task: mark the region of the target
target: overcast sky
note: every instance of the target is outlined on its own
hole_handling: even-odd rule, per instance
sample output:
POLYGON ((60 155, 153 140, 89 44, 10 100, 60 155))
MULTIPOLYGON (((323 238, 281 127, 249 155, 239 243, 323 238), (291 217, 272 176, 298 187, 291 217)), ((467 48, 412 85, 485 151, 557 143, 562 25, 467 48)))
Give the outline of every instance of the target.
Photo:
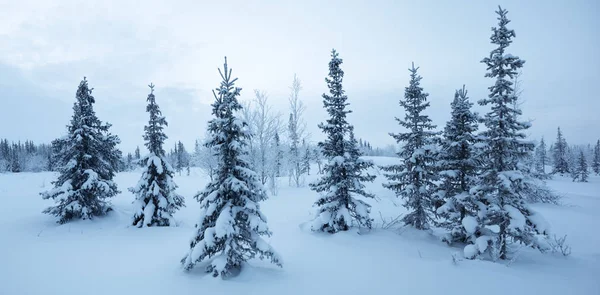
MULTIPOLYGON (((343 59, 344 83, 354 113, 348 118, 355 126, 357 135, 379 146, 394 143, 388 133, 400 131, 394 116, 405 116, 398 102, 409 79, 408 69, 412 61, 419 67, 423 86, 430 95, 431 108, 427 112, 441 129, 449 116, 449 106, 455 90, 465 84, 473 101, 483 98, 493 81, 484 77, 485 67, 480 61, 493 47, 489 42, 490 28, 496 25, 496 3, 489 1, 69 1, 0 1, 0 138, 46 142, 63 134, 69 121, 76 90, 81 79, 86 76, 96 98, 96 112, 100 119, 113 124, 112 132, 121 137, 123 150, 127 153, 142 143, 143 127, 147 120, 145 106, 149 82, 155 83, 157 99, 170 124, 167 130, 170 145, 181 139, 190 149, 194 139, 203 136, 210 113, 211 92, 219 83, 218 69, 226 56, 242 90, 242 99, 252 99, 254 88, 266 91, 272 104, 287 117, 287 99, 294 72, 303 82, 301 98, 307 106, 306 120, 314 142, 322 138, 316 125, 326 118, 320 95, 326 90, 325 78, 332 48, 336 48, 343 59)), ((591 143, 600 138, 600 96, 597 89, 600 75, 600 0, 575 1, 498 1, 509 11, 510 27, 518 34, 508 52, 527 60, 523 69, 523 116, 534 121, 529 133, 534 140, 544 136, 552 142, 559 125, 570 143, 591 143)))

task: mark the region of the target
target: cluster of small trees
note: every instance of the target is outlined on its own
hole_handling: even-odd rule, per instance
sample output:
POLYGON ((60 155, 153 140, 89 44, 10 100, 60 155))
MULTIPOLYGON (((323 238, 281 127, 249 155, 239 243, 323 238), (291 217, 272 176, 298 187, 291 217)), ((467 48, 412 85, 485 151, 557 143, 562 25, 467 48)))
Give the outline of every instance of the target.
MULTIPOLYGON (((366 145, 355 138, 353 125, 348 121, 349 103, 343 85, 342 59, 333 49, 326 81, 329 91, 323 95, 323 104, 329 118, 318 126, 327 138, 318 144, 318 153, 308 147, 302 115, 304 108, 299 100, 300 82, 295 76, 291 90, 287 150, 282 149, 280 116, 268 107, 266 94, 257 90, 255 102, 245 107, 238 101, 240 91, 225 58, 223 70, 218 69, 223 82, 213 92, 215 99, 205 141, 196 143, 192 160, 209 167, 210 183, 193 197, 200 203, 201 212, 188 252, 181 261, 186 271, 202 263, 213 276, 229 277, 237 274, 247 260, 257 257, 281 266, 281 258, 263 238, 271 234, 259 204, 268 197, 264 185, 287 171, 291 185, 301 186, 303 174, 309 173, 311 155, 322 155, 321 176, 309 188, 319 193, 316 215, 311 224, 311 230, 335 233, 355 227, 372 228, 369 201, 375 196, 365 190, 365 184, 376 178, 368 173, 373 163, 360 157, 366 145)), ((518 95, 514 88, 514 80, 524 61, 506 51, 516 33, 508 28, 507 10, 498 8, 499 26, 492 29, 491 43, 497 47, 482 61, 487 67, 486 77, 493 79, 488 97, 479 101, 480 105, 490 107, 484 117, 474 113, 464 86, 455 92, 450 119, 442 132, 435 131, 436 127, 424 112, 429 106, 428 95, 421 86, 417 67, 411 66, 409 84, 400 103, 406 115, 397 119, 403 131, 391 134, 401 145, 398 164, 382 167, 388 181, 383 185, 405 201, 408 212, 401 221, 422 231, 435 226, 447 229, 446 242, 465 244, 464 253, 468 259, 488 253, 494 260, 508 258, 510 244, 517 243, 544 250, 544 240, 548 233, 542 218, 527 205, 533 196, 547 193, 540 182, 536 182, 529 161, 535 145, 524 137, 530 123, 519 121, 518 95), (485 125, 484 131, 478 131, 480 121, 485 125)), ((85 219, 103 215, 111 209, 108 199, 119 193, 112 179, 122 157, 116 146, 119 141, 96 116, 92 106, 95 100, 84 78, 77 92, 73 115, 67 136, 54 141, 59 174, 52 190, 42 193, 43 197, 55 199, 56 204, 44 211, 58 216, 61 224, 77 217, 85 219)), ((185 166, 183 143, 176 144, 172 161, 180 168, 173 168, 164 149, 166 118, 161 114, 151 85, 147 108, 150 117, 144 136, 149 153, 138 161, 143 169, 138 185, 129 189, 135 196, 132 226, 174 226, 173 214, 184 205, 184 199, 176 193, 177 186, 173 181, 174 171, 185 166)))
POLYGON ((31 141, 25 141, 25 143, 17 142, 10 142, 6 139, 0 140, 0 172, 30 172, 51 171, 53 168, 52 149, 51 145, 43 144, 36 145, 31 141))
MULTIPOLYGON (((185 170, 187 175, 190 175, 190 167, 194 165, 192 155, 188 153, 184 145, 181 141, 177 141, 174 146, 175 147, 165 154, 167 160, 180 175, 185 170)), ((134 153, 128 153, 126 157, 123 158, 121 171, 131 171, 139 167, 144 167, 143 162, 141 162, 142 158, 140 148, 136 147, 134 153)))
POLYGON ((574 181, 583 182, 587 182, 590 174, 590 170, 597 175, 600 175, 600 140, 597 141, 593 148, 591 145, 583 146, 569 146, 559 126, 557 133, 557 138, 554 144, 547 148, 543 137, 536 149, 533 162, 534 169, 537 176, 543 179, 548 178, 555 174, 566 176, 570 176, 574 181), (546 173, 546 166, 552 166, 550 173, 546 173))
POLYGON ((360 149, 362 155, 367 156, 377 156, 379 157, 384 156, 391 157, 396 156, 397 150, 396 146, 392 145, 390 145, 383 147, 373 147, 370 142, 367 141, 362 139, 358 139, 358 143, 359 151, 360 149))
POLYGON ((139 146, 137 146, 133 154, 132 153, 128 153, 122 160, 122 164, 121 171, 131 171, 138 167, 140 167, 141 154, 139 146))

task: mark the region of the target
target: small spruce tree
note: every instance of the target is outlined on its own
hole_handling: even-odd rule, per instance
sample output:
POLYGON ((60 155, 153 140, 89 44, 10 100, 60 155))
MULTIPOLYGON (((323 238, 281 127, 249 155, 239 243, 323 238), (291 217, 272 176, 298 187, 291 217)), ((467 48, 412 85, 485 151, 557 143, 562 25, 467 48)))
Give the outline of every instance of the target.
POLYGON ((588 166, 583 150, 582 149, 579 153, 577 160, 576 166, 574 168, 573 181, 583 182, 587 182, 588 180, 589 175, 588 166))
POLYGON ((440 156, 440 171, 441 181, 437 195, 439 204, 436 212, 442 217, 439 225, 449 230, 449 235, 444 240, 449 243, 458 242, 466 243, 469 235, 464 223, 476 218, 478 211, 478 206, 470 192, 478 173, 477 151, 475 147, 477 140, 476 132, 478 128, 478 115, 471 111, 472 105, 467 95, 464 84, 462 89, 456 91, 454 99, 451 105, 451 119, 446 124, 443 135, 440 156))
POLYGON ((148 104, 146 109, 150 117, 148 125, 144 127, 145 134, 144 135, 145 144, 150 153, 139 161, 145 164, 145 169, 136 187, 128 189, 135 195, 134 208, 134 213, 132 224, 138 227, 161 226, 169 226, 176 225, 172 215, 181 207, 184 206, 184 199, 174 191, 178 188, 173 179, 174 170, 166 159, 165 152, 163 148, 164 141, 168 138, 164 132, 164 127, 168 125, 166 119, 162 114, 156 100, 154 93, 154 84, 149 84, 151 91, 147 98, 148 104))
POLYGON ((594 148, 593 153, 592 168, 593 172, 597 175, 600 175, 600 140, 598 140, 594 148))
POLYGON ((275 176, 278 177, 282 176, 281 173, 283 157, 283 151, 281 145, 281 141, 279 136, 279 132, 276 132, 274 136, 274 158, 275 156, 274 162, 275 176))
POLYGON ((548 178, 546 173, 545 171, 545 167, 548 163, 547 148, 543 136, 539 144, 536 148, 535 153, 535 162, 534 160, 535 166, 535 171, 534 175, 541 179, 545 179, 548 178))
POLYGON ((20 141, 18 145, 13 143, 13 147, 11 152, 10 165, 10 171, 14 173, 17 173, 22 172, 22 165, 20 155, 20 141))
POLYGON ((135 156, 136 166, 141 165, 141 161, 140 163, 141 158, 141 154, 139 146, 137 146, 135 150, 135 156))
POLYGON ((567 156, 567 165, 569 168, 569 174, 572 178, 576 178, 577 176, 578 171, 577 167, 578 163, 578 158, 580 149, 579 149, 575 146, 567 146, 566 152, 567 156))
POLYGON ((126 158, 125 169, 125 170, 129 171, 133 169, 134 165, 133 155, 130 153, 128 153, 126 158))
POLYGON ((568 144, 562 134, 560 127, 558 127, 556 143, 553 146, 554 149, 552 154, 553 158, 553 165, 554 165, 553 169, 552 174, 566 174, 570 173, 568 148, 568 144))
POLYGON ((311 153, 309 147, 307 146, 304 153, 302 162, 303 168, 303 173, 305 173, 308 175, 310 175, 310 169, 311 153))
POLYGON ((187 161, 188 163, 188 154, 182 142, 178 141, 176 145, 175 153, 176 161, 176 169, 180 176, 181 176, 181 174, 182 170, 188 166, 187 161))

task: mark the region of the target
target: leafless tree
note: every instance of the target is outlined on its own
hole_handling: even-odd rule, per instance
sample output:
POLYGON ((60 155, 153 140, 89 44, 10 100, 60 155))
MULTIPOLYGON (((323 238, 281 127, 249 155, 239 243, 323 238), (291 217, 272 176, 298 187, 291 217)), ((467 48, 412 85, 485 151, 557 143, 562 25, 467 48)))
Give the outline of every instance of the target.
POLYGON ((291 88, 290 86, 291 92, 289 99, 290 107, 290 112, 288 126, 289 143, 290 147, 288 156, 290 173, 289 174, 289 182, 297 187, 303 186, 303 173, 302 160, 300 148, 300 144, 303 140, 307 140, 308 136, 306 132, 306 124, 303 118, 303 115, 306 108, 300 99, 299 94, 302 89, 301 82, 295 74, 291 88))

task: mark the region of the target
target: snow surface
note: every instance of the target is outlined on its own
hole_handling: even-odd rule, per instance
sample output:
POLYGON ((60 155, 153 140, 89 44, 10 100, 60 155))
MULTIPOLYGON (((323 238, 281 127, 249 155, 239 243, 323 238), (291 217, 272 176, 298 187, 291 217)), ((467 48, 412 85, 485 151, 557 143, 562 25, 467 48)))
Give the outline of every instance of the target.
MULTIPOLYGON (((574 248, 570 257, 553 254, 542 254, 532 249, 523 249, 512 263, 463 259, 463 246, 450 247, 432 235, 407 228, 397 231, 376 229, 368 232, 354 230, 333 235, 311 232, 306 225, 314 218, 312 205, 318 196, 307 187, 289 188, 287 178, 280 178, 279 194, 260 204, 274 236, 264 240, 275 248, 284 261, 283 269, 259 260, 253 261, 243 269, 239 276, 228 280, 215 279, 205 274, 201 265, 188 273, 181 269, 180 260, 189 250, 189 241, 195 232, 194 226, 200 211, 199 204, 191 197, 208 182, 203 171, 192 169, 191 176, 174 176, 179 188, 177 192, 185 197, 187 205, 175 214, 179 227, 136 228, 129 225, 132 214, 133 195, 124 188, 137 184, 141 171, 117 174, 115 180, 123 192, 112 199, 114 209, 106 217, 57 225, 55 217, 40 212, 52 203, 39 197, 39 192, 50 188, 55 173, 0 174, 0 294, 84 294, 89 295, 138 294, 312 294, 490 294, 600 294, 600 177, 591 175, 589 183, 573 183, 568 177, 549 180, 549 186, 564 195, 563 205, 535 204, 531 206, 548 222, 552 233, 558 236, 568 235, 567 242, 574 248)), ((376 227, 382 223, 378 212, 387 220, 406 212, 392 192, 382 187, 383 175, 375 170, 378 177, 374 183, 366 183, 367 189, 376 194, 379 200, 367 200, 373 206, 371 216, 376 227)), ((397 158, 372 158, 377 166, 395 163, 397 158)), ((314 181, 317 177, 311 174, 306 182, 314 181)))

